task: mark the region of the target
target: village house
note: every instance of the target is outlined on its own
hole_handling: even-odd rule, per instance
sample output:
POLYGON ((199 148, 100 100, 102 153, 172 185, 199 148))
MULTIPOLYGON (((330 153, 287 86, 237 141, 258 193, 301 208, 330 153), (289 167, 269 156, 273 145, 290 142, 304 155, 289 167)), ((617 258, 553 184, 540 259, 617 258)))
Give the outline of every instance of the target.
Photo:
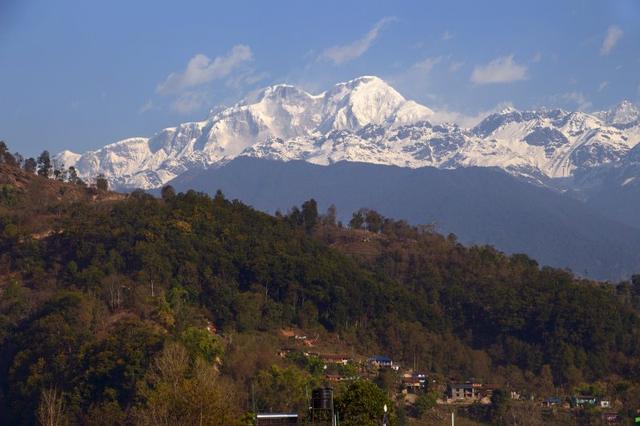
POLYGON ((574 395, 571 399, 571 407, 576 408, 581 408, 587 406, 596 406, 598 403, 598 398, 594 396, 588 395, 574 395))
POLYGON ((402 388, 406 390, 409 393, 417 393, 421 390, 423 389, 423 385, 420 381, 420 380, 414 377, 403 377, 402 380, 402 388))
POLYGON ((374 355, 367 360, 370 365, 376 368, 391 368, 397 371, 400 367, 394 363, 390 357, 379 355, 374 355))
POLYGON ((325 380, 329 382, 334 382, 353 381, 358 379, 354 376, 350 377, 346 377, 338 374, 326 374, 325 376, 325 380))
POLYGON ((351 361, 351 357, 346 355, 336 354, 319 354, 315 355, 325 364, 336 364, 347 365, 351 361))
POLYGON ((447 388, 447 394, 448 398, 454 401, 472 401, 481 399, 482 384, 476 383, 450 383, 447 388))
POLYGON ((402 385, 403 389, 410 393, 417 393, 420 391, 425 390, 427 386, 426 379, 426 375, 421 373, 405 373, 402 378, 402 385))
POLYGON ((550 397, 544 400, 543 399, 542 406, 545 407, 550 408, 555 406, 559 406, 562 404, 562 400, 560 398, 556 397, 550 397))

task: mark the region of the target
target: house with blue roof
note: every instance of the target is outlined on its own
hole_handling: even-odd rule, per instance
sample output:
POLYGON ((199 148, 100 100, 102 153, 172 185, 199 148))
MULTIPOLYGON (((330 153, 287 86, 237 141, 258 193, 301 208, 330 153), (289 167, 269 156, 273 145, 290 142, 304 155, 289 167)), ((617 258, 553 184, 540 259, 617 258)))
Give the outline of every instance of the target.
POLYGON ((395 366, 392 359, 386 356, 379 355, 375 355, 367 359, 369 364, 377 368, 393 368, 397 370, 397 366, 395 366))

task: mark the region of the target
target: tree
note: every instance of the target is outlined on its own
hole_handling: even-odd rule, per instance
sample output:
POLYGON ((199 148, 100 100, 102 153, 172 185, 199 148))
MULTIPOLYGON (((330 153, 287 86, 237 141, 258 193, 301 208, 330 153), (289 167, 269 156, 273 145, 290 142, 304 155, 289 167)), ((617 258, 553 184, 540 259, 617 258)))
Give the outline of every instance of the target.
POLYGON ((109 187, 108 181, 105 176, 104 174, 99 174, 96 178, 96 188, 100 191, 108 191, 109 187))
POLYGON ((1 161, 2 163, 4 154, 8 152, 8 148, 5 142, 1 140, 0 141, 0 163, 1 161))
POLYGON ((256 379, 255 388, 258 409, 263 410, 276 412, 281 411, 297 411, 306 409, 307 400, 306 390, 313 385, 312 380, 309 374, 294 366, 282 368, 274 365, 271 368, 260 371, 256 379))
POLYGON ((219 362, 223 354, 223 346, 218 337, 205 329, 194 327, 189 327, 181 334, 181 339, 184 345, 190 354, 194 359, 199 357, 206 361, 207 363, 212 364, 215 362, 219 362))
POLYGON ((4 141, 0 141, 0 163, 4 163, 10 166, 16 166, 17 164, 16 158, 10 153, 6 144, 4 141))
POLYGON ((335 205, 331 204, 328 208, 326 213, 325 216, 325 223, 331 225, 335 225, 337 220, 337 209, 335 205))
POLYGON ((493 393, 491 397, 491 408, 490 415, 492 424, 498 424, 506 421, 505 416, 509 408, 510 402, 510 398, 507 391, 500 389, 496 389, 493 393))
POLYGON ((384 407, 386 404, 388 411, 388 425, 396 425, 396 420, 393 403, 388 399, 383 391, 373 383, 363 380, 359 380, 352 383, 340 397, 336 400, 336 409, 339 413, 341 423, 345 426, 377 426, 381 424, 385 414, 384 407))
POLYGON ((360 209, 359 211, 353 213, 352 218, 349 223, 349 227, 352 229, 362 229, 363 223, 364 225, 364 217, 363 213, 360 209))
POLYGON ((77 184, 79 179, 78 176, 78 174, 76 169, 74 166, 70 166, 68 169, 67 174, 69 183, 77 184))
POLYGON ((379 371, 378 375, 375 380, 376 384, 389 395, 394 393, 396 386, 397 375, 392 369, 388 368, 384 368, 379 371))
POLYGON ((302 204, 302 214, 304 223, 305 231, 310 232, 317 223, 318 215, 317 205, 316 201, 312 198, 302 204))
POLYGON ((15 159, 15 163, 16 167, 22 167, 24 159, 24 158, 19 152, 15 152, 13 155, 15 159))
POLYGON ((436 406, 438 394, 432 391, 419 396, 414 404, 414 407, 416 411, 417 416, 420 417, 424 416, 426 413, 436 406))
POLYGON ((179 424, 225 426, 238 424, 240 414, 237 404, 238 397, 235 393, 233 384, 221 378, 215 367, 208 365, 202 360, 197 360, 193 365, 186 349, 178 343, 169 343, 161 353, 156 357, 154 365, 146 376, 147 384, 140 389, 145 401, 144 405, 138 409, 135 415, 135 424, 148 425, 175 425, 179 424))
POLYGON ((381 231, 384 220, 383 216, 374 210, 369 210, 366 212, 365 221, 367 226, 367 230, 371 232, 377 233, 381 231))
POLYGON ((161 196, 163 200, 168 201, 172 199, 176 196, 176 192, 174 188, 170 185, 165 185, 161 190, 161 196))
POLYGON ((30 173, 35 173, 37 168, 37 164, 36 160, 32 157, 29 158, 25 160, 23 168, 24 168, 25 172, 30 173))
POLYGON ((63 164, 56 164, 54 168, 53 174, 56 180, 63 181, 65 181, 67 173, 63 164))
POLYGON ((37 418, 41 426, 61 426, 65 424, 64 400, 61 392, 54 388, 46 389, 42 392, 37 412, 37 418))
POLYGON ((37 167, 37 175, 48 178, 51 174, 52 166, 49 152, 46 150, 39 155, 37 162, 38 169, 37 167))

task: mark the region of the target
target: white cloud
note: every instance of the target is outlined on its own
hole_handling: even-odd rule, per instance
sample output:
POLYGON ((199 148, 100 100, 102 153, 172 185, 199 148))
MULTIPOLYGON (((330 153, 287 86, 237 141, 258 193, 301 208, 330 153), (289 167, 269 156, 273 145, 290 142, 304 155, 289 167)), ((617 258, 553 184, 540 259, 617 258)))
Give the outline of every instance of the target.
POLYGON ((149 100, 148 100, 139 108, 138 112, 142 114, 151 110, 154 108, 154 104, 153 101, 149 100))
POLYGON ((534 63, 539 63, 542 59, 542 53, 540 52, 538 52, 532 57, 531 62, 534 63))
POLYGON ((319 59, 332 62, 337 65, 348 62, 361 56, 369 49, 374 41, 378 36, 381 29, 387 24, 397 19, 393 17, 385 17, 379 21, 361 38, 355 41, 345 45, 336 46, 326 49, 320 54, 319 59))
POLYGON ((597 92, 602 92, 607 86, 608 88, 609 82, 607 81, 603 81, 599 84, 597 92))
POLYGON ((454 37, 453 34, 448 31, 445 31, 442 35, 441 37, 443 41, 446 41, 452 39, 454 37))
POLYGON ((257 72, 253 69, 250 69, 245 72, 240 73, 232 78, 230 78, 225 82, 226 86, 236 89, 240 89, 246 86, 251 86, 269 77, 269 74, 265 72, 257 72))
POLYGON ((206 94, 199 92, 186 92, 181 94, 175 99, 171 105, 172 110, 181 114, 187 114, 197 110, 201 108, 206 104, 208 100, 206 94))
POLYGON ((223 78, 230 74, 235 68, 241 64, 251 60, 253 56, 251 49, 245 45, 235 45, 227 55, 217 57, 212 60, 203 54, 197 54, 189 61, 185 70, 181 73, 171 73, 164 82, 157 87, 157 92, 161 94, 173 94, 180 93, 187 89, 207 83, 213 80, 223 78))
POLYGON ((413 65, 412 67, 417 70, 421 71, 425 73, 429 73, 432 70, 434 66, 438 64, 442 61, 442 57, 440 56, 438 57, 430 57, 413 65))
POLYGON ((402 92, 411 93, 420 93, 424 95, 429 92, 429 89, 432 84, 432 80, 430 74, 434 67, 445 60, 442 56, 436 57, 428 57, 406 68, 399 70, 393 75, 386 76, 387 81, 402 92))
POLYGON ((560 98, 567 103, 571 103, 575 105, 579 111, 584 111, 589 109, 593 104, 587 99, 583 93, 579 92, 570 92, 561 95, 560 98))
POLYGON ((429 120, 435 123, 453 122, 464 128, 471 128, 479 123, 489 115, 503 110, 509 107, 513 107, 512 103, 504 101, 498 104, 494 107, 487 110, 481 111, 476 114, 469 115, 458 112, 448 110, 447 108, 435 109, 434 114, 429 120))
POLYGON ((605 56, 609 54, 618 42, 623 36, 623 30, 617 26, 613 25, 608 28, 600 50, 601 55, 605 56))
POLYGON ((525 80, 527 77, 527 66, 517 64, 513 59, 514 55, 510 55, 508 56, 500 57, 493 60, 486 65, 479 65, 475 67, 471 76, 471 81, 476 84, 485 84, 508 83, 516 81, 525 80))

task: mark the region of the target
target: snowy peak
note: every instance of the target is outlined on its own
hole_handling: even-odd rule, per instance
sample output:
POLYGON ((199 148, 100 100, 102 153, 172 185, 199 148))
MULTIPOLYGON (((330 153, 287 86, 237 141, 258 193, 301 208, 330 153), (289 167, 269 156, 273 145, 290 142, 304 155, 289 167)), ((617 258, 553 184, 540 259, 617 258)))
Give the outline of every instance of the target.
POLYGON ((470 166, 499 167, 515 175, 543 184, 554 178, 567 178, 600 167, 621 164, 640 140, 640 129, 638 107, 626 101, 610 111, 591 114, 553 109, 522 111, 509 107, 487 117, 474 128, 467 130, 451 124, 433 125, 430 121, 435 114, 431 109, 405 98, 385 81, 375 76, 363 76, 334 86, 322 93, 312 94, 295 86, 280 84, 265 88, 233 106, 213 111, 205 121, 186 123, 162 130, 150 138, 131 138, 80 155, 65 150, 55 158, 66 166, 75 165, 83 178, 90 179, 103 172, 116 188, 152 188, 160 186, 191 168, 214 167, 239 156, 259 157, 284 161, 302 160, 318 164, 328 164, 343 160, 411 167, 457 168, 470 166))
MULTIPOLYGON (((137 138, 127 139, 81 155, 67 152, 59 153, 57 159, 79 166, 81 176, 91 178, 103 172, 116 187, 137 187, 148 188, 160 185, 192 167, 207 167, 227 161, 241 154, 257 144, 274 144, 278 141, 296 140, 303 145, 333 132, 356 132, 371 125, 386 127, 404 125, 426 120, 434 113, 428 108, 406 99, 379 77, 366 76, 338 84, 323 93, 314 95, 292 85, 280 84, 268 87, 231 107, 212 111, 206 121, 180 124, 176 127, 166 128, 150 138, 137 138)), ((363 153, 366 148, 339 146, 338 150, 363 153)))
POLYGON ((618 127, 628 127, 640 124, 640 107, 627 100, 625 100, 610 110, 598 112, 594 114, 608 124, 618 127))
POLYGON ((76 165, 81 156, 82 155, 68 150, 64 150, 55 156, 56 167, 65 168, 71 167, 76 165))
POLYGON ((338 84, 323 94, 324 102, 322 114, 324 118, 319 130, 324 132, 332 130, 356 130, 368 124, 384 125, 392 122, 397 113, 407 102, 405 98, 380 78, 371 76, 365 76, 343 83, 338 84))

